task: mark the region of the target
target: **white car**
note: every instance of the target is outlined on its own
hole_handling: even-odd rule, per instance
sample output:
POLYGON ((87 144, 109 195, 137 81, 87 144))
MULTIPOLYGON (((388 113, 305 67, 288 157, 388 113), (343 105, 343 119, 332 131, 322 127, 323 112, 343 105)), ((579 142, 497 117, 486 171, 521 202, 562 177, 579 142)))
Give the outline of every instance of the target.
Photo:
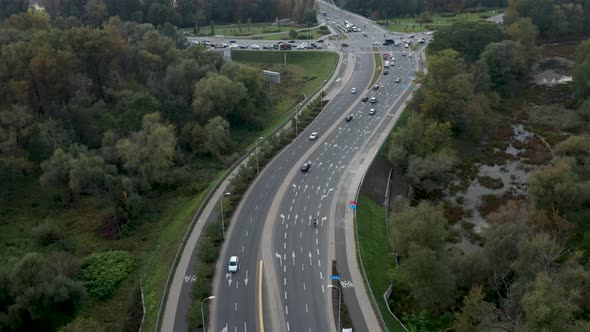
POLYGON ((402 56, 406 56, 408 54, 404 51, 402 54, 402 56))
POLYGON ((252 44, 250 47, 253 49, 260 49, 260 46, 255 44, 252 44))
POLYGON ((355 94, 356 92, 356 88, 352 88, 351 90, 351 94, 355 94))
POLYGON ((238 271, 239 267, 239 260, 237 256, 231 256, 229 261, 228 268, 228 272, 230 273, 234 273, 238 271))
POLYGON ((404 46, 405 48, 409 48, 409 44, 406 43, 404 46))
POLYGON ((378 41, 374 41, 373 45, 379 45, 382 44, 378 41))
POLYGON ((309 137, 310 140, 315 140, 319 135, 319 133, 317 132, 312 132, 310 136, 309 137))
POLYGON ((372 104, 376 103, 377 100, 376 97, 371 97, 370 103, 374 103, 372 104))
POLYGON ((413 56, 412 53, 409 53, 408 56, 410 58, 414 57, 413 56))
POLYGON ((369 110, 369 115, 374 115, 376 111, 374 110, 376 109, 372 108, 369 110))

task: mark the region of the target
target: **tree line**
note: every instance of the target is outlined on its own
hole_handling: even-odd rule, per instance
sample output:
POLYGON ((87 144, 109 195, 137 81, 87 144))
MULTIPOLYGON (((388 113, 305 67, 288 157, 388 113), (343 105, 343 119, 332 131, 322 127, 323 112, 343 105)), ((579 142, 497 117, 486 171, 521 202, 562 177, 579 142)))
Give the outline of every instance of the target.
MULTIPOLYGON (((44 7, 53 19, 59 16, 64 17, 76 17, 88 24, 99 24, 114 16, 118 16, 123 20, 157 25, 168 23, 177 26, 190 27, 196 24, 205 25, 213 21, 217 23, 234 23, 240 21, 245 22, 249 19, 253 22, 273 22, 277 19, 291 18, 298 22, 303 22, 305 13, 314 7, 314 1, 310 0, 180 0, 173 1, 163 0, 40 0, 39 4, 44 7)), ((28 0, 0 0, 0 19, 24 11, 28 8, 28 0)))
POLYGON ((15 32, 1 48, 0 82, 0 171, 6 179, 17 180, 19 174, 40 174, 40 186, 55 193, 55 201, 63 206, 74 204, 79 195, 94 195, 112 202, 114 210, 113 216, 120 224, 137 217, 144 202, 143 197, 154 190, 168 190, 183 182, 197 165, 194 158, 207 157, 224 164, 238 145, 231 139, 230 130, 258 130, 267 108, 267 89, 261 72, 253 67, 231 63, 225 64, 217 53, 194 46, 188 47, 168 23, 156 29, 150 24, 127 23, 113 17, 103 28, 83 26, 76 17, 53 21, 42 12, 31 11, 10 17, 2 23, 3 29, 15 32))
POLYGON ((590 301, 583 294, 589 293, 590 277, 587 215, 590 204, 590 174, 587 167, 590 161, 590 137, 584 127, 590 120, 590 41, 584 41, 577 47, 571 94, 570 110, 557 106, 547 110, 557 123, 566 121, 566 114, 573 113, 584 123, 570 132, 568 137, 554 146, 555 160, 531 173, 528 183, 528 203, 511 201, 486 217, 489 227, 483 231, 482 246, 470 253, 460 253, 450 250, 448 244, 456 236, 450 230, 449 212, 440 200, 461 171, 461 161, 470 157, 460 154, 481 147, 479 142, 490 141, 493 128, 499 128, 498 118, 508 110, 507 101, 523 93, 541 51, 537 41, 544 36, 531 17, 520 17, 504 28, 489 22, 458 22, 437 31, 433 41, 428 47, 427 74, 418 74, 418 82, 422 84, 409 103, 412 113, 406 125, 393 134, 388 156, 399 172, 409 180, 412 190, 412 200, 396 199, 391 216, 391 241, 399 258, 399 268, 389 272, 394 287, 391 305, 411 331, 425 331, 451 329, 457 331, 590 331, 590 301))
MULTIPOLYGON (((76 16, 51 18, 46 12, 31 10, 9 16, 0 25, 0 179, 13 187, 37 178, 37 190, 49 193, 51 207, 58 211, 80 206, 83 197, 89 197, 106 207, 106 215, 98 216, 109 236, 120 237, 126 229, 139 222, 155 200, 164 193, 179 189, 189 192, 200 192, 204 181, 201 169, 219 169, 235 160, 237 152, 249 143, 233 139, 235 131, 243 135, 260 130, 268 110, 268 89, 260 70, 250 66, 224 62, 218 53, 198 46, 190 46, 169 22, 159 26, 126 21, 113 17, 100 26, 88 26, 76 16)), ((100 254, 81 259, 72 255, 62 229, 49 220, 31 230, 38 248, 49 253, 29 253, 0 270, 0 330, 54 330, 68 322, 85 301, 101 301, 109 297, 133 267, 133 260, 128 253, 100 254)), ((85 322, 82 326, 92 326, 94 322, 85 322)))
POLYGON ((510 24, 523 17, 529 17, 538 28, 540 36, 543 40, 572 39, 577 39, 581 37, 586 36, 590 33, 590 2, 581 0, 512 0, 505 17, 505 23, 510 24))
POLYGON ((386 17, 414 16, 424 12, 444 12, 453 13, 460 12, 466 9, 486 7, 492 8, 503 7, 507 7, 508 0, 391 0, 387 1, 373 0, 364 1, 360 0, 341 0, 337 2, 344 8, 361 14, 368 17, 375 17, 382 18, 386 17))

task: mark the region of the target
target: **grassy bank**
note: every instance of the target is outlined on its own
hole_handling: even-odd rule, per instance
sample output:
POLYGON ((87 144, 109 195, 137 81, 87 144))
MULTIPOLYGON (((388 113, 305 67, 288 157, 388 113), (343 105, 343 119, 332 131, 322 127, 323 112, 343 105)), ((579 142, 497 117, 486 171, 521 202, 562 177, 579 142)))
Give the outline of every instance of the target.
POLYGON ((390 315, 387 308, 387 304, 383 297, 389 286, 390 282, 387 276, 389 270, 394 269, 394 262, 391 247, 389 241, 389 235, 386 223, 386 219, 385 208, 376 203, 368 197, 361 195, 358 199, 357 221, 358 233, 358 242, 367 278, 380 310, 389 331, 404 331, 395 318, 390 315))
MULTIPOLYGON (((214 33, 213 33, 210 25, 206 25, 199 27, 199 36, 213 36, 217 35, 232 36, 247 36, 252 35, 274 33, 287 32, 292 29, 299 29, 303 27, 299 26, 277 26, 273 23, 252 23, 249 25, 245 22, 240 24, 214 25, 214 33)), ((194 28, 185 28, 180 30, 184 32, 194 33, 194 28)))
POLYGON ((374 62, 375 65, 374 70, 374 74, 371 83, 368 88, 370 90, 380 77, 382 71, 383 61, 381 55, 379 51, 379 48, 374 47, 372 50, 373 50, 374 62))
MULTIPOLYGON (((492 9, 475 13, 461 13, 454 16, 450 16, 432 15, 432 22, 423 23, 417 22, 418 17, 403 18, 403 17, 388 19, 387 22, 387 28, 392 31, 403 32, 421 32, 428 31, 460 21, 472 21, 481 20, 501 14, 505 10, 501 8, 499 9, 492 9)), ((378 23, 385 26, 385 20, 379 20, 378 23)))
POLYGON ((237 62, 243 63, 256 66, 261 69, 275 71, 281 73, 281 84, 273 84, 273 108, 267 119, 267 127, 271 127, 282 120, 281 116, 298 103, 304 100, 304 95, 309 96, 320 87, 337 65, 338 55, 332 52, 310 51, 289 51, 285 52, 275 51, 232 51, 232 59, 237 62), (286 53, 287 66, 284 65, 285 59, 286 53))
POLYGON ((319 28, 312 28, 310 29, 305 29, 299 30, 298 28, 297 34, 298 34, 296 38, 291 38, 288 31, 283 33, 277 34, 271 34, 263 36, 258 37, 255 39, 270 40, 283 40, 294 39, 305 40, 310 39, 310 42, 330 34, 329 30, 323 30, 319 28))

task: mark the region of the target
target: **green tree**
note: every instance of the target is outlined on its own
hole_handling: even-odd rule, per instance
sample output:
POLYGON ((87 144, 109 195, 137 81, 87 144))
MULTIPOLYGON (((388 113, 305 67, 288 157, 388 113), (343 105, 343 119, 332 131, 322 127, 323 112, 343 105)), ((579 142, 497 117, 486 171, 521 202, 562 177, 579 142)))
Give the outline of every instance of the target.
POLYGON ((247 106, 247 90, 243 83, 231 81, 226 77, 222 75, 217 75, 213 74, 206 78, 199 81, 196 85, 194 91, 192 107, 196 115, 201 119, 205 121, 215 116, 220 116, 232 121, 238 121, 242 108, 248 109, 244 104, 247 106))
POLYGON ((557 155, 565 157, 572 157, 576 159, 578 165, 584 165, 589 163, 590 151, 590 136, 584 135, 579 136, 573 136, 569 137, 564 141, 557 144, 554 150, 557 155))
POLYGON ((33 116, 27 107, 13 105, 10 110, 0 111, 0 168, 12 172, 25 171, 33 167, 27 155, 25 147, 29 140, 33 132, 35 125, 33 116))
POLYGON ((504 96, 508 96, 516 91, 515 86, 517 81, 527 75, 527 69, 528 65, 523 58, 519 57, 518 47, 520 46, 515 42, 510 40, 505 40, 499 43, 493 43, 488 45, 482 55, 483 60, 489 68, 489 73, 493 88, 499 93, 504 96))
POLYGON ((441 151, 447 151, 452 139, 451 125, 448 123, 441 123, 427 120, 420 116, 412 115, 408 120, 406 126, 397 130, 392 136, 392 142, 389 154, 389 158, 397 168, 400 174, 404 174, 407 170, 411 156, 425 157, 430 154, 441 151))
POLYGON ((454 130, 459 131, 465 130, 464 108, 473 90, 472 83, 463 61, 458 52, 451 50, 444 50, 439 53, 430 57, 428 64, 428 74, 419 74, 418 80, 422 85, 412 100, 412 104, 426 117, 441 122, 449 122, 454 130))
POLYGON ((297 31, 295 29, 291 29, 289 32, 289 38, 294 39, 296 39, 298 35, 297 31))
POLYGON ((494 42, 499 42, 502 38, 502 32, 496 23, 484 21, 459 21, 447 26, 442 26, 436 33, 436 37, 429 45, 427 49, 429 54, 436 54, 445 49, 452 49, 458 52, 462 56, 466 63, 472 63, 479 59, 480 55, 488 44, 494 42))
POLYGON ((7 309, 9 313, 7 323, 11 330, 54 330, 65 323, 79 307, 85 293, 81 284, 55 272, 50 266, 55 263, 41 254, 35 253, 29 253, 16 263, 9 276, 10 297, 7 309))
POLYGON ((401 256, 405 257, 409 256, 410 246, 413 244, 430 249, 437 253, 445 251, 446 244, 445 239, 447 235, 446 222, 442 207, 433 205, 423 200, 417 207, 403 206, 398 210, 391 214, 392 221, 395 226, 391 228, 392 241, 396 250, 401 256))
POLYGON ((216 35, 215 31, 215 27, 213 19, 212 21, 211 19, 210 24, 211 35, 214 36, 216 35))
POLYGON ((108 17, 107 8, 106 4, 105 4, 104 0, 89 0, 84 7, 85 13, 86 22, 91 25, 99 25, 108 17))
POLYGON ((144 116, 143 121, 142 130, 134 133, 128 138, 123 138, 117 142, 116 147, 119 156, 123 161, 123 167, 132 174, 137 175, 142 184, 147 186, 158 183, 165 184, 170 180, 169 177, 173 164, 173 160, 176 144, 175 130, 173 125, 165 124, 161 123, 159 113, 152 113, 144 116))
POLYGON ((419 193, 428 195, 439 192, 449 183, 453 180, 454 176, 452 172, 457 161, 456 157, 446 152, 438 152, 424 157, 416 156, 410 156, 407 174, 412 183, 413 189, 419 193))
POLYGON ((455 278, 448 266, 444 258, 438 253, 431 249, 423 247, 412 243, 409 248, 408 253, 408 258, 401 261, 400 270, 410 287, 410 293, 415 301, 415 305, 418 310, 429 310, 441 312, 454 302, 455 282, 455 278))
POLYGON ((229 135, 229 123, 222 118, 218 116, 209 120, 209 121, 205 127, 205 130, 207 137, 205 145, 205 149, 210 153, 219 159, 223 153, 227 151, 231 143, 231 139, 229 135))
POLYGON ((581 180, 578 174, 576 174, 571 165, 565 161, 560 161, 556 164, 536 171, 529 177, 529 194, 536 208, 548 212, 557 211, 561 214, 576 210, 584 203, 588 201, 590 192, 586 183, 581 180))
POLYGON ((576 51, 575 63, 573 75, 573 83, 574 93, 578 100, 581 101, 587 98, 590 94, 590 40, 583 41, 577 48, 576 51))

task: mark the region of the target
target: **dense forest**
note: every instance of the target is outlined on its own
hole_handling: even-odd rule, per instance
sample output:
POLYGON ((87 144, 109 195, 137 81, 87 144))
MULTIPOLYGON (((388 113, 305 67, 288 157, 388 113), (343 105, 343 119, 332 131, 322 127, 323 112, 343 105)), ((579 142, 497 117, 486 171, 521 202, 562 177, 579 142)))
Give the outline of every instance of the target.
MULTIPOLYGON (((197 46, 189 46, 172 25, 166 23, 155 28, 151 25, 111 18, 99 27, 86 25, 76 16, 51 18, 46 12, 31 10, 11 16, 0 23, 0 174, 3 202, 13 199, 12 192, 25 185, 28 190, 50 193, 50 202, 29 203, 34 210, 40 203, 50 211, 61 211, 66 215, 71 208, 87 205, 89 197, 97 204, 100 235, 112 239, 121 238, 149 215, 157 213, 157 203, 162 194, 180 189, 197 194, 206 187, 211 177, 193 175, 203 168, 221 168, 234 159, 233 153, 249 142, 233 142, 231 132, 239 130, 241 137, 261 129, 261 122, 268 109, 267 88, 260 69, 235 63, 224 64, 220 54, 197 46), (36 185, 28 185, 33 178, 36 185)), ((91 253, 82 245, 69 242, 55 220, 48 218, 31 229, 24 230, 32 239, 35 252, 13 255, 8 250, 16 246, 8 237, 1 260, 5 263, 0 270, 0 331, 53 330, 67 322, 83 303, 95 303, 109 298, 131 270, 134 263, 128 252, 91 253)), ((12 207, 2 204, 1 214, 15 216, 12 207)), ((13 221, 2 219, 1 226, 10 228, 13 221)))
MULTIPOLYGON (((291 18, 298 22, 302 22, 306 11, 311 10, 314 5, 314 0, 178 0, 174 1, 166 0, 39 0, 38 3, 45 8, 52 18, 61 17, 76 17, 86 24, 98 24, 113 16, 119 16, 122 20, 153 24, 157 26, 166 22, 179 27, 190 27, 196 24, 203 25, 209 25, 212 21, 217 24, 226 23, 245 22, 249 19, 253 22, 273 22, 277 19, 291 18)), ((27 9, 28 5, 28 0, 0 0, 0 18, 4 18, 27 9)))
POLYGON ((418 74, 420 86, 409 104, 411 114, 404 127, 393 133, 388 158, 410 184, 410 199, 399 197, 393 202, 390 241, 400 264, 389 273, 393 289, 389 304, 411 331, 590 331, 590 244, 590 172, 590 138, 588 128, 590 117, 590 41, 586 40, 575 47, 575 55, 569 45, 549 45, 576 63, 567 70, 574 77, 570 84, 533 85, 531 77, 543 66, 555 61, 556 57, 543 58, 544 50, 539 40, 555 38, 555 13, 565 8, 579 8, 578 20, 564 15, 564 27, 574 27, 578 37, 586 32, 580 24, 589 13, 578 5, 559 4, 546 7, 539 4, 553 1, 512 1, 508 12, 514 15, 505 27, 488 22, 457 22, 436 32, 434 40, 428 47, 428 74, 418 74), (474 197, 469 188, 493 193, 483 196, 481 205, 466 205, 474 197), (530 138, 519 146, 516 129, 519 125, 530 133, 530 138), (513 173, 506 166, 516 164, 528 170, 527 176, 513 173), (479 232, 474 230, 473 213, 485 220, 479 232), (480 171, 496 168, 500 169, 492 175, 480 171), (513 155, 506 153, 515 145, 518 152, 513 155), (514 190, 515 183, 524 187, 522 191, 514 190), (504 173, 510 181, 501 179, 504 173))
POLYGON ((363 0, 336 0, 343 8, 367 16, 383 18, 385 15, 389 18, 407 16, 414 16, 426 11, 431 12, 460 12, 466 9, 487 7, 488 8, 507 7, 508 0, 391 0, 387 1, 375 0, 361 1, 363 0))

